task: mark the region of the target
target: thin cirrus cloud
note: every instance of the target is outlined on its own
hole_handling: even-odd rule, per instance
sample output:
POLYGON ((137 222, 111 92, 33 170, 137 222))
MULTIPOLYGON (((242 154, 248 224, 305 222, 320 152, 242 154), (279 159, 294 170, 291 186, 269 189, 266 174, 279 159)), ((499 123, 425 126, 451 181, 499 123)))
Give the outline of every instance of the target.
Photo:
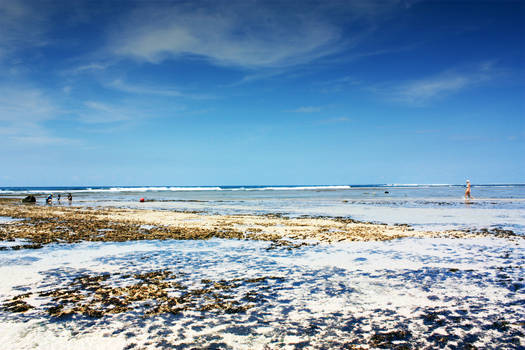
POLYGON ((44 145, 65 145, 80 144, 80 141, 74 139, 61 137, 57 137, 46 135, 22 135, 18 136, 14 136, 12 139, 23 144, 44 145))
POLYGON ((160 118, 168 116, 172 116, 179 112, 185 110, 185 106, 172 105, 159 108, 152 108, 148 99, 142 100, 132 99, 134 100, 124 99, 125 100, 110 102, 95 100, 84 101, 77 109, 71 112, 76 116, 76 121, 85 125, 90 125, 94 127, 87 131, 100 131, 105 132, 105 128, 127 128, 142 122, 148 119, 160 118))
POLYGON ((19 144, 69 144, 76 143, 77 140, 57 136, 43 124, 51 122, 57 118, 62 112, 45 93, 38 89, 26 86, 5 86, 0 86, 0 130, 0 144, 6 141, 8 146, 13 141, 19 144))
POLYGON ((122 79, 116 79, 107 84, 107 87, 120 91, 125 92, 130 94, 147 95, 152 95, 168 97, 176 97, 196 99, 212 99, 215 97, 211 95, 201 94, 193 94, 180 91, 176 89, 165 87, 156 87, 133 84, 128 83, 122 79))
POLYGON ((302 106, 295 109, 289 111, 291 112, 298 113, 316 113, 321 111, 321 107, 313 106, 302 106))
POLYGON ((87 72, 102 71, 108 68, 110 64, 108 63, 90 63, 88 64, 82 65, 66 71, 66 73, 75 74, 79 74, 87 72))
POLYGON ((0 121, 12 123, 18 123, 22 120, 29 123, 34 123, 44 121, 52 118, 56 110, 49 98, 45 96, 43 92, 38 89, 27 87, 15 87, 14 86, 0 86, 0 121))
POLYGON ((117 105, 94 101, 86 101, 84 104, 84 110, 77 113, 81 122, 88 124, 102 124, 123 123, 139 119, 145 116, 141 116, 137 110, 133 109, 133 110, 117 105))
POLYGON ((6 58, 18 50, 25 47, 40 46, 44 46, 47 42, 44 36, 49 26, 46 20, 46 16, 42 16, 42 11, 35 11, 34 6, 39 4, 31 4, 18 0, 0 1, 0 58, 6 58))
POLYGON ((439 99, 452 94, 458 93, 464 90, 476 87, 494 79, 501 75, 501 71, 495 68, 491 62, 478 65, 473 69, 461 71, 457 70, 449 70, 433 76, 407 82, 394 86, 389 86, 371 89, 375 92, 386 97, 391 100, 405 104, 414 105, 425 105, 439 99))
POLYGON ((181 97, 184 95, 177 90, 173 89, 163 89, 133 85, 128 83, 121 79, 116 79, 109 83, 108 86, 117 90, 133 94, 141 94, 156 95, 172 97, 181 97))
POLYGON ((335 118, 330 118, 324 119, 319 121, 319 124, 333 124, 346 123, 351 121, 351 119, 347 117, 333 117, 335 118))
POLYGON ((279 13, 279 9, 260 6, 255 6, 250 2, 238 2, 224 8, 218 5, 199 8, 178 4, 137 10, 128 16, 122 23, 118 34, 114 34, 110 41, 110 51, 115 55, 152 63, 158 63, 167 59, 181 57, 203 59, 218 65, 250 68, 283 67, 309 62, 317 58, 326 56, 338 51, 342 35, 339 28, 312 12, 286 13, 279 13))

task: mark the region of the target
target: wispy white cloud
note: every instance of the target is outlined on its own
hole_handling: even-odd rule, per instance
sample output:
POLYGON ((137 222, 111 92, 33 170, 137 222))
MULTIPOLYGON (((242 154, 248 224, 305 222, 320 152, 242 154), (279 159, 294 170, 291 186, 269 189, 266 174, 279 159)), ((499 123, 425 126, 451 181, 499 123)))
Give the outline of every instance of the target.
POLYGON ((150 120, 154 119, 171 118, 182 118, 182 117, 206 112, 207 111, 189 110, 184 106, 176 105, 152 106, 150 99, 126 99, 122 100, 100 101, 92 100, 83 102, 74 109, 71 113, 79 124, 79 128, 82 132, 99 133, 116 133, 139 127, 150 120))
POLYGON ((155 6, 142 6, 122 20, 115 29, 108 46, 112 53, 122 57, 131 57, 141 61, 156 63, 169 59, 182 57, 208 60, 214 64, 249 68, 286 67, 309 62, 335 53, 355 44, 356 39, 362 40, 362 33, 374 26, 362 19, 377 16, 393 6, 398 1, 367 2, 335 2, 325 5, 321 2, 278 2, 232 1, 226 6, 221 2, 203 2, 196 6, 193 2, 162 4, 155 2, 155 6), (343 36, 341 23, 334 19, 352 22, 361 29, 355 32, 356 38, 347 35, 343 36))
POLYGON ((61 135, 57 130, 57 125, 66 119, 71 123, 101 129, 108 129, 131 125, 135 122, 149 116, 140 102, 120 101, 109 103, 94 101, 81 102, 70 96, 71 86, 67 85, 62 88, 63 95, 57 93, 57 91, 51 92, 36 87, 28 82, 9 83, 0 81, 0 148, 16 150, 21 147, 39 145, 47 147, 69 145, 81 146, 85 143, 80 138, 67 135, 61 135))
POLYGON ((0 86, 0 121, 15 123, 25 122, 26 123, 33 123, 51 119, 56 111, 56 107, 51 102, 49 98, 45 96, 43 92, 38 89, 23 87, 20 88, 11 86, 0 86))
POLYGON ((289 111, 289 112, 300 113, 316 113, 321 111, 321 107, 315 106, 302 106, 295 109, 289 111))
POLYGON ((141 114, 137 110, 124 107, 120 105, 109 104, 96 101, 85 101, 83 110, 77 113, 79 121, 89 124, 106 124, 127 122, 143 118, 146 116, 141 114))
POLYGON ((411 82, 399 87, 395 92, 394 99, 404 102, 415 104, 425 103, 434 98, 441 97, 447 94, 457 92, 480 81, 472 76, 459 73, 452 74, 448 73, 443 75, 417 81, 411 82))
POLYGON ((326 81, 323 81, 316 84, 319 88, 322 93, 335 93, 345 91, 349 88, 361 85, 364 83, 360 80, 352 76, 342 76, 342 77, 326 81))
MULTIPOLYGON (((394 48, 380 49, 373 51, 361 51, 357 48, 350 50, 348 54, 339 54, 318 59, 316 67, 321 68, 336 64, 346 64, 373 56, 388 55, 404 51, 412 50, 418 44, 413 44, 394 48)), ((314 72, 315 68, 311 65, 305 67, 301 66, 293 69, 286 67, 277 68, 273 67, 266 69, 259 69, 255 72, 246 74, 241 80, 231 85, 239 85, 255 81, 272 78, 278 76, 280 79, 285 78, 290 79, 301 78, 314 72)), ((362 84, 362 81, 353 76, 342 76, 342 77, 325 81, 314 82, 313 85, 318 86, 321 93, 334 93, 344 91, 350 87, 362 84)), ((377 29, 372 27, 360 33, 353 38, 353 44, 346 42, 347 46, 356 46, 360 41, 364 41, 377 29)))
POLYGON ((21 0, 7 0, 5 1, 0 1, 0 59, 8 56, 20 49, 27 47, 43 46, 47 44, 45 34, 49 26, 47 15, 47 10, 40 8, 39 4, 21 0))
POLYGON ((146 95, 153 95, 171 97, 180 97, 196 99, 209 99, 214 97, 210 95, 185 93, 180 91, 176 89, 165 87, 156 87, 140 85, 132 84, 128 83, 121 79, 116 79, 109 83, 107 86, 114 89, 125 92, 133 94, 146 95))
POLYGON ((240 80, 227 85, 228 86, 237 86, 257 81, 269 79, 279 76, 280 78, 284 74, 290 70, 286 67, 281 67, 277 68, 275 67, 263 68, 259 67, 259 69, 250 71, 250 73, 244 75, 240 80))
POLYGON ((347 117, 341 116, 343 117, 336 117, 324 119, 318 122, 321 124, 331 124, 346 123, 351 121, 351 119, 347 117))
POLYGON ((79 142, 76 140, 56 136, 53 131, 46 127, 45 124, 56 119, 62 112, 45 93, 38 89, 25 86, 11 86, 1 85, 0 90, 0 135, 3 143, 30 144, 69 144, 79 142))
POLYGON ((484 84, 496 78, 501 75, 501 71, 495 68, 493 62, 486 62, 463 70, 455 69, 448 70, 436 75, 399 84, 386 84, 382 86, 376 86, 369 88, 374 92, 396 102, 412 105, 424 105, 433 101, 458 92, 484 84))
POLYGON ((117 79, 108 84, 108 86, 121 91, 136 94, 140 94, 157 95, 173 97, 181 97, 184 95, 180 91, 173 89, 161 89, 149 87, 134 85, 127 83, 121 79, 117 79))
POLYGON ((13 136, 11 140, 27 145, 65 145, 80 144, 79 140, 72 139, 70 138, 56 137, 44 135, 23 135, 21 136, 13 136))
POLYGON ((144 9, 132 14, 120 35, 116 36, 111 44, 117 55, 130 56, 140 60, 156 63, 166 59, 181 56, 195 56, 207 59, 217 64, 250 67, 284 66, 307 61, 335 52, 336 48, 335 44, 342 36, 337 28, 314 17, 294 14, 284 20, 283 16, 267 8, 253 6, 252 2, 234 2, 231 6, 223 7, 218 1, 216 6, 199 7, 180 4, 144 9))
POLYGON ((78 74, 84 73, 87 72, 102 71, 106 69, 110 66, 110 63, 88 63, 90 64, 86 64, 78 66, 67 71, 67 73, 78 74))
POLYGON ((111 102, 90 100, 78 105, 75 110, 70 113, 75 116, 75 120, 83 124, 93 126, 92 130, 99 130, 102 128, 127 128, 134 126, 148 119, 179 116, 180 112, 185 111, 185 106, 173 105, 165 106, 157 108, 152 108, 150 99, 125 99, 123 100, 112 100, 111 102))

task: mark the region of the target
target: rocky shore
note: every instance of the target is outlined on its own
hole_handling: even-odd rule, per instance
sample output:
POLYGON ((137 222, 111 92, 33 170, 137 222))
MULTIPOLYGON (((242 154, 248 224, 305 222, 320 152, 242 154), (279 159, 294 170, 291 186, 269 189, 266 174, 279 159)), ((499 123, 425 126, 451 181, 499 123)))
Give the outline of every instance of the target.
POLYGON ((206 279, 201 280, 199 288, 190 289, 184 283, 184 274, 176 275, 168 270, 158 270, 137 274, 116 273, 112 274, 108 273, 85 275, 77 277, 67 285, 35 293, 31 292, 20 294, 6 301, 0 306, 0 310, 15 313, 26 312, 35 308, 26 299, 44 298, 48 301, 43 304, 48 316, 54 318, 61 318, 77 315, 99 318, 105 315, 118 314, 125 312, 136 312, 145 316, 149 316, 167 313, 176 314, 189 310, 205 312, 214 310, 232 314, 245 311, 261 301, 257 290, 267 288, 268 281, 279 280, 284 278, 272 276, 266 277, 211 281, 206 279))
POLYGON ((48 344, 79 338, 77 334, 103 342, 117 337, 121 349, 142 348, 227 347, 253 348, 252 344, 271 344, 270 348, 328 348, 486 348, 494 344, 502 348, 521 348, 523 336, 522 295, 523 237, 502 229, 451 231, 421 231, 404 224, 392 225, 356 221, 348 218, 320 217, 291 218, 278 215, 210 215, 194 212, 22 204, 19 199, 0 199, 0 219, 0 226, 3 290, 0 294, 0 321, 10 333, 5 337, 10 348, 27 348, 36 341, 47 338, 48 344), (330 243, 346 241, 369 242, 343 245, 330 243), (75 333, 63 335, 64 329, 73 329, 75 333), (34 324, 26 337, 27 324, 34 324), (66 244, 84 242, 74 247, 66 244), (203 241, 212 238, 231 239, 203 241))
POLYGON ((110 241, 114 242, 136 240, 193 239, 225 238, 273 241, 277 245, 295 246, 294 241, 301 240, 313 243, 330 243, 344 241, 377 241, 390 240, 405 237, 446 237, 463 238, 484 236, 511 237, 521 238, 507 230, 457 231, 432 232, 415 230, 407 225, 390 225, 360 222, 346 218, 311 217, 289 218, 276 215, 209 215, 192 212, 163 211, 109 208, 92 208, 65 206, 41 206, 29 204, 21 204, 18 200, 4 199, 0 201, 0 216, 21 219, 15 222, 0 224, 0 240, 5 241, 23 240, 23 244, 4 247, 0 249, 34 249, 50 243, 74 243, 82 241, 110 241))

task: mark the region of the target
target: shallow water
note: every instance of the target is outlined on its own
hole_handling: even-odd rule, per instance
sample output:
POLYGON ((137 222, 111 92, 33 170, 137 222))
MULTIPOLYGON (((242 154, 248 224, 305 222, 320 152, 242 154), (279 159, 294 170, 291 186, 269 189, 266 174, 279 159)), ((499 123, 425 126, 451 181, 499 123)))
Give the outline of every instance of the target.
POLYGON ((36 193, 39 203, 43 204, 48 193, 63 193, 61 202, 55 200, 53 205, 70 205, 68 201, 64 199, 65 193, 72 192, 74 197, 73 205, 196 211, 213 214, 256 214, 277 213, 290 216, 312 215, 349 217, 358 220, 394 224, 409 224, 421 229, 435 230, 497 228, 510 229, 519 234, 525 234, 525 185, 485 185, 473 186, 472 193, 475 199, 466 202, 463 197, 465 187, 452 185, 415 185, 411 186, 391 185, 373 185, 366 187, 332 186, 314 187, 208 187, 190 188, 148 187, 134 188, 128 187, 98 188, 12 189, 0 189, 0 195, 9 196, 36 193), (146 202, 140 203, 139 198, 144 198, 146 202))
MULTIPOLYGON (((268 250, 270 243, 262 242, 214 239, 207 241, 150 241, 115 243, 84 243, 69 245, 50 245, 38 250, 8 251, 0 252, 0 301, 24 293, 35 293, 26 302, 36 307, 24 313, 0 312, 0 341, 5 348, 51 348, 56 349, 85 348, 108 349, 208 347, 238 349, 288 348, 337 348, 353 345, 406 345, 410 348, 435 347, 463 347, 468 344, 486 348, 518 348, 523 345, 525 309, 523 302, 525 295, 522 267, 525 259, 524 240, 484 239, 402 239, 385 242, 360 242, 310 246, 290 250, 283 248, 268 250), (49 298, 38 296, 38 292, 66 286, 78 275, 102 273, 125 274, 142 273, 166 268, 175 274, 177 282, 190 289, 201 287, 205 278, 214 281, 262 277, 272 277, 258 284, 241 283, 227 294, 236 301, 247 295, 255 296, 246 312, 230 313, 218 310, 203 311, 189 310, 177 315, 167 314, 144 316, 147 306, 128 312, 95 318, 79 315, 64 319, 55 319, 45 312, 53 304, 49 298)), ((106 283, 118 285, 120 279, 111 277, 106 283)))
POLYGON ((22 220, 20 219, 14 218, 2 216, 0 216, 0 224, 4 224, 16 222, 22 220))

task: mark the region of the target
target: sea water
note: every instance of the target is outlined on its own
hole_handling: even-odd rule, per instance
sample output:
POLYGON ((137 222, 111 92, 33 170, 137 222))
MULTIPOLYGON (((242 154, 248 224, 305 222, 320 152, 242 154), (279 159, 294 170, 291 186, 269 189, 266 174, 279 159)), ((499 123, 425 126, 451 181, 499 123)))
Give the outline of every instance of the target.
POLYGON ((192 187, 170 186, 140 186, 128 187, 124 186, 88 187, 54 187, 0 188, 0 196, 21 196, 29 194, 37 195, 39 204, 44 204, 48 194, 55 194, 53 205, 69 205, 65 195, 71 192, 74 198, 72 205, 99 207, 111 207, 193 211, 198 211, 207 214, 280 214, 292 217, 305 215, 318 216, 346 217, 362 221, 392 224, 410 224, 416 228, 429 230, 498 228, 510 229, 519 234, 525 234, 525 184, 476 185, 471 188, 474 199, 466 201, 463 196, 465 189, 463 185, 412 185, 384 184, 382 185, 334 185, 312 186, 214 186, 192 187), (55 199, 59 192, 62 197, 60 203, 55 199), (144 198, 146 202, 140 203, 139 198, 144 198))

